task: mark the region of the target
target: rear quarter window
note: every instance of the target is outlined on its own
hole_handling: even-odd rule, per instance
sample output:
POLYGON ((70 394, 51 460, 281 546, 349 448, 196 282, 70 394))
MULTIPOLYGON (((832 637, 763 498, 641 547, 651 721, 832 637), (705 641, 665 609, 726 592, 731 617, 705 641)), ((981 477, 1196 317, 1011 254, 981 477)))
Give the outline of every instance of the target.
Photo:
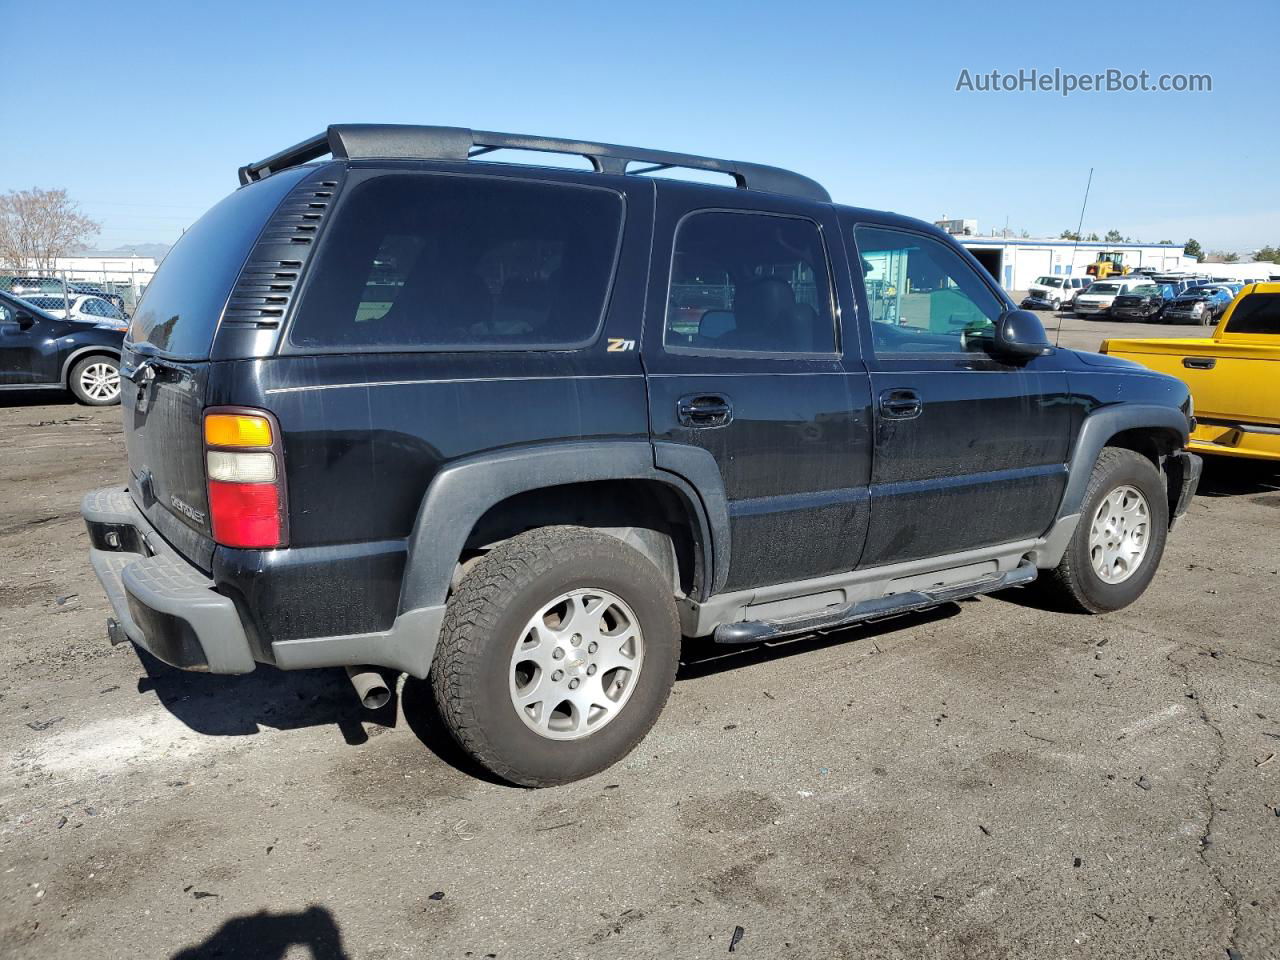
POLYGON ((293 186, 312 169, 301 167, 280 172, 262 181, 241 188, 220 201, 185 232, 164 259, 137 307, 128 337, 135 344, 147 344, 161 353, 179 359, 207 359, 223 308, 242 267, 268 218, 293 186))
POLYGON ((328 228, 289 334, 294 350, 393 349, 551 349, 586 345, 598 334, 614 269, 623 221, 623 197, 609 189, 514 179, 430 174, 385 174, 350 187, 328 228))

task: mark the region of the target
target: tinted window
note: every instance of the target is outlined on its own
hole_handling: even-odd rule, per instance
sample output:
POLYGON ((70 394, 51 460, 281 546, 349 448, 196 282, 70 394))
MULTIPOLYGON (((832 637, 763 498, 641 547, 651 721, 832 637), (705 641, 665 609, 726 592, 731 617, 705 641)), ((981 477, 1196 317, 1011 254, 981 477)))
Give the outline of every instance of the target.
POLYGON ((266 221, 284 196, 312 168, 298 167, 241 188, 218 203, 185 232, 164 259, 137 308, 128 337, 135 343, 145 343, 174 358, 202 359, 208 356, 218 320, 238 273, 266 221))
POLYGON ((1280 335, 1280 294, 1266 293, 1254 293, 1245 297, 1237 304, 1228 324, 1227 333, 1280 335))
POLYGON ((973 269, 950 247, 934 238, 893 230, 858 226, 855 231, 855 243, 860 254, 876 353, 879 357, 928 353, 965 353, 984 349, 989 346, 993 326, 1004 306, 973 269))
POLYGON ((592 340, 599 327, 612 274, 623 217, 621 197, 612 191, 523 180, 399 174, 376 177, 353 188, 338 210, 309 281, 291 333, 291 343, 303 347, 547 348, 580 345, 592 340))
POLYGON ((829 269, 819 227, 810 220, 751 213, 706 212, 691 215, 680 224, 676 236, 664 342, 673 348, 778 354, 833 353, 836 349, 829 269))

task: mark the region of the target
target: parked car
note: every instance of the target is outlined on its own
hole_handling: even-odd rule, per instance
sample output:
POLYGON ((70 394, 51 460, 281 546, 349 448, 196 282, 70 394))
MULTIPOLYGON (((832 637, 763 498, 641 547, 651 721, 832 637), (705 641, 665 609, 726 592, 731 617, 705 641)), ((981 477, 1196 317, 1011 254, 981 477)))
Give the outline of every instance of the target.
POLYGON ((1094 282, 1088 289, 1076 296, 1073 310, 1076 315, 1084 317, 1099 317, 1108 315, 1113 301, 1118 296, 1125 293, 1138 286, 1151 283, 1145 276, 1115 275, 1107 279, 1094 282))
POLYGON ((123 326, 81 322, 53 316, 23 299, 0 294, 0 390, 68 389, 80 403, 97 406, 119 403, 120 395, 120 359, 124 334, 123 326))
POLYGON ((1022 306, 1029 309, 1044 309, 1059 310, 1069 306, 1079 292, 1091 284, 1093 278, 1070 277, 1046 275, 1038 278, 1030 285, 1028 295, 1023 301, 1022 306))
POLYGON ((1275 366, 1280 363, 1280 283, 1248 284, 1226 311, 1212 338, 1177 339, 1107 340, 1101 346, 1102 353, 1134 361, 1149 368, 1178 377, 1188 385, 1194 399, 1196 425, 1189 442, 1190 449, 1203 453, 1280 462, 1280 391, 1276 390, 1275 366))
POLYGON ((62 295, 65 291, 65 286, 62 280, 55 278, 35 276, 15 276, 0 289, 15 296, 24 298, 28 295, 62 295))
POLYGON ((126 317, 116 306, 101 297, 78 294, 64 298, 60 296, 34 297, 23 298, 26 302, 31 303, 52 316, 75 321, 96 323, 124 331, 128 324, 126 317))
POLYGON ((69 293, 84 294, 100 297, 115 306, 122 316, 128 319, 129 315, 124 297, 119 294, 107 290, 98 284, 90 284, 75 282, 69 282, 68 287, 69 293))
POLYGON ((108 632, 184 669, 243 674, 262 661, 285 669, 346 666, 364 703, 385 702, 384 668, 429 678, 444 723, 469 755, 501 778, 534 787, 578 779, 616 763, 647 734, 672 688, 683 636, 732 646, 825 630, 1033 581, 1078 611, 1113 611, 1140 596, 1156 573, 1170 527, 1196 490, 1200 460, 1183 450, 1190 427, 1189 391, 1181 381, 1099 355, 1054 348, 1035 314, 1017 309, 978 261, 947 233, 914 218, 833 204, 822 185, 788 170, 653 150, 451 128, 341 125, 239 171, 242 186, 183 234, 146 290, 125 343, 123 417, 129 481, 85 496, 91 560, 114 610, 108 632), (589 158, 596 172, 467 160, 468 156, 529 146, 589 158), (737 188, 625 174, 634 165, 728 171, 737 188))
POLYGON ((1193 323, 1208 326, 1215 324, 1231 303, 1234 296, 1229 289, 1220 285, 1206 284, 1190 288, 1166 306, 1164 317, 1165 321, 1171 323, 1193 323))
POLYGON ((1176 298, 1173 286, 1165 284, 1147 283, 1134 286, 1114 298, 1110 310, 1111 318, 1118 320, 1158 321, 1169 303, 1176 298))

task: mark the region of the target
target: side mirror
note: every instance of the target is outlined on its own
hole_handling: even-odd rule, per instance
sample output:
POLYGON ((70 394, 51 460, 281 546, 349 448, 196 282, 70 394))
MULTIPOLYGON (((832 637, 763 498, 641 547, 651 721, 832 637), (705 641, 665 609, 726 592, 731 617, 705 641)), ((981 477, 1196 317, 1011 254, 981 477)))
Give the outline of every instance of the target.
POLYGON ((35 321, 34 316, 27 312, 19 311, 15 313, 14 319, 20 330, 24 330, 28 329, 34 325, 35 321))
POLYGON ((1023 309, 1011 309, 1002 313, 995 323, 993 334, 992 354, 1013 359, 1027 360, 1050 353, 1053 349, 1040 320, 1036 314, 1023 309))

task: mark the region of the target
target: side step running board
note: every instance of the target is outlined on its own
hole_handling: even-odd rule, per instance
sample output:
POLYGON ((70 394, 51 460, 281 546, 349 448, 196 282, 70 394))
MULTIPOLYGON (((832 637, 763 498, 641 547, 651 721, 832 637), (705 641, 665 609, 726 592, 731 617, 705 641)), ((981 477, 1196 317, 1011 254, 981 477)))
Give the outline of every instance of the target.
POLYGON ((924 591, 910 591, 855 603, 809 616, 781 621, 746 621, 720 625, 713 633, 714 642, 721 644, 752 644, 794 635, 842 628, 857 623, 927 609, 945 603, 1029 583, 1036 578, 1038 571, 1034 564, 1024 563, 1011 572, 986 577, 980 580, 924 591))

